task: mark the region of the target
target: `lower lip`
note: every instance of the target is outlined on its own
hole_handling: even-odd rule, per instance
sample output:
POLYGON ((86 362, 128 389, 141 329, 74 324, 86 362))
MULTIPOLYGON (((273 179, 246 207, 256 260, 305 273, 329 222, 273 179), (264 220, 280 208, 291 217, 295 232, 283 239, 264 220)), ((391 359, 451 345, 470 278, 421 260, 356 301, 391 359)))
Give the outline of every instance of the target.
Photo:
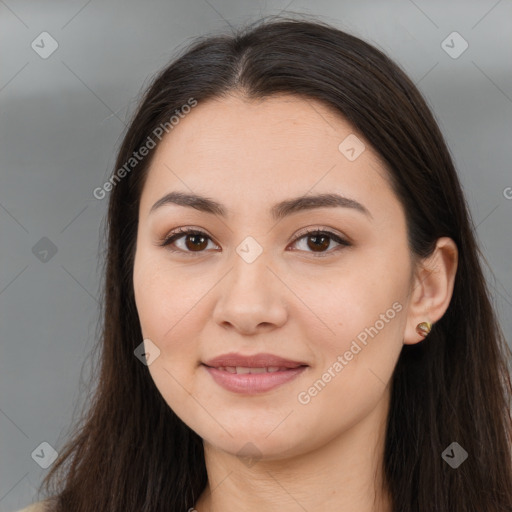
POLYGON ((259 393, 271 390, 292 380, 306 370, 307 366, 303 366, 296 368, 283 371, 249 374, 236 374, 203 365, 210 374, 217 384, 228 390, 236 393, 249 394, 259 393))

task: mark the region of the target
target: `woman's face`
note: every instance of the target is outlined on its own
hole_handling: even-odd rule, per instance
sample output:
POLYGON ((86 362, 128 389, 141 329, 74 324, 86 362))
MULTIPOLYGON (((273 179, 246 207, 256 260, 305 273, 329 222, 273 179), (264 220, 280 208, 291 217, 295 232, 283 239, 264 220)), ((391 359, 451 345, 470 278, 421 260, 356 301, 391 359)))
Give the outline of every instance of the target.
POLYGON ((231 454, 250 452, 254 456, 276 459, 305 453, 332 440, 357 425, 368 425, 387 413, 390 379, 403 343, 411 283, 412 262, 407 242, 404 211, 386 179, 386 171, 369 145, 343 119, 318 102, 290 96, 276 96, 260 101, 247 100, 236 96, 200 103, 178 123, 157 147, 141 197, 134 274, 135 297, 146 348, 150 354, 156 345, 161 353, 147 366, 161 395, 180 418, 210 444, 231 454), (248 376, 243 369, 209 369, 203 364, 228 352, 244 356, 270 354, 288 361, 297 368, 268 373, 268 366, 284 366, 269 359, 252 360, 255 373, 248 376), (220 208, 205 212, 206 202, 198 202, 196 208, 168 201, 152 210, 154 204, 170 192, 200 196, 220 204, 220 208), (179 228, 200 231, 200 235, 182 235, 166 246, 158 245, 179 228), (317 205, 319 195, 336 194, 352 201, 317 205))

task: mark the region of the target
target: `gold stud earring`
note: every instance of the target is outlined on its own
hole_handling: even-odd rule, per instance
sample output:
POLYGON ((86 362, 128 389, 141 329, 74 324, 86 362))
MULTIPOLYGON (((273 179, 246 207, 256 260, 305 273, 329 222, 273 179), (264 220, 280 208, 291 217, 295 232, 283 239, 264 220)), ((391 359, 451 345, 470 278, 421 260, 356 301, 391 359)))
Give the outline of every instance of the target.
POLYGON ((426 321, 419 323, 416 327, 416 332, 423 337, 425 337, 430 333, 432 326, 432 324, 426 321))

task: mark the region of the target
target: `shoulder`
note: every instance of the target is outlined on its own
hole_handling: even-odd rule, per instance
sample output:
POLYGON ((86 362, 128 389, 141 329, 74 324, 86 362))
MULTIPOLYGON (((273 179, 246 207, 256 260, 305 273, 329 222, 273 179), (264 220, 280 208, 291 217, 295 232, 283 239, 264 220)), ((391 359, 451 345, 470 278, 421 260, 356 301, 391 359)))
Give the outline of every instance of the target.
POLYGON ((29 506, 18 511, 16 512, 45 512, 45 502, 41 501, 30 505, 29 506))

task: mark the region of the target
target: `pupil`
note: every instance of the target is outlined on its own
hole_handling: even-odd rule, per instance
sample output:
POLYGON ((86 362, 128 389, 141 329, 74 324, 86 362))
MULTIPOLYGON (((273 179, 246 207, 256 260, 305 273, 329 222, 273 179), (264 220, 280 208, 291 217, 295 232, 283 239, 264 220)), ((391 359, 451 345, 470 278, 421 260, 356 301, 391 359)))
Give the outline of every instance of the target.
POLYGON ((187 247, 190 249, 200 249, 204 248, 203 245, 205 246, 204 242, 206 240, 204 236, 196 234, 192 234, 187 237, 187 247), (197 242, 192 242, 192 247, 188 246, 188 242, 193 239, 198 239, 201 241, 197 242))
POLYGON ((329 244, 329 237, 324 235, 313 235, 309 238, 315 241, 313 243, 312 247, 310 244, 310 248, 315 251, 319 249, 324 249, 328 248, 329 244), (321 240, 324 242, 320 245, 314 245, 320 242, 318 241, 321 240))

